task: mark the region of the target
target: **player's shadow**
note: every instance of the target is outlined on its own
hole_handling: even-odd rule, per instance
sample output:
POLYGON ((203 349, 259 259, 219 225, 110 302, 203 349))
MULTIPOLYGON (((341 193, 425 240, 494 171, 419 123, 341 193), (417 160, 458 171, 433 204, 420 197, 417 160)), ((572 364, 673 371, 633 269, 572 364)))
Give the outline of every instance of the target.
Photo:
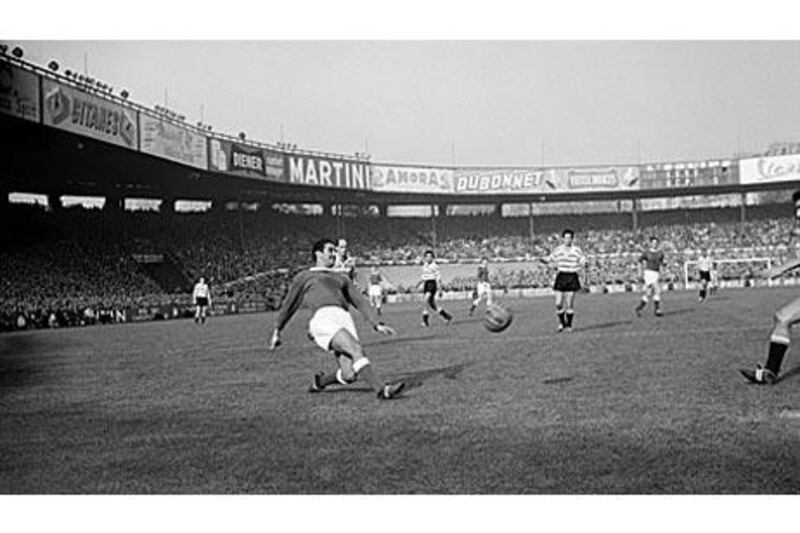
MULTIPOLYGON (((405 391, 422 386, 424 382, 430 379, 441 375, 446 379, 457 379, 461 372, 468 367, 474 364, 474 362, 467 362, 443 367, 410 372, 392 376, 390 382, 403 381, 405 384, 405 391)), ((323 394, 346 393, 374 393, 373 389, 362 386, 341 386, 343 387, 332 386, 331 388, 327 388, 322 392, 323 394)))
POLYGON ((682 308, 680 309, 676 309, 664 311, 662 312, 662 316, 676 316, 695 312, 695 308, 682 308))
POLYGON ((585 325, 587 326, 575 327, 576 331, 589 331, 602 329, 606 329, 629 324, 633 322, 632 320, 623 320, 619 321, 615 321, 603 323, 593 324, 585 325))
POLYGON ((796 366, 790 369, 784 373, 778 378, 777 383, 782 382, 785 380, 794 378, 800 375, 800 365, 796 365, 796 366))
POLYGON ((441 376, 447 379, 457 379, 463 370, 475 364, 474 362, 465 362, 442 367, 423 370, 401 374, 395 377, 394 380, 401 380, 405 382, 407 390, 422 386, 425 381, 435 377, 441 376))

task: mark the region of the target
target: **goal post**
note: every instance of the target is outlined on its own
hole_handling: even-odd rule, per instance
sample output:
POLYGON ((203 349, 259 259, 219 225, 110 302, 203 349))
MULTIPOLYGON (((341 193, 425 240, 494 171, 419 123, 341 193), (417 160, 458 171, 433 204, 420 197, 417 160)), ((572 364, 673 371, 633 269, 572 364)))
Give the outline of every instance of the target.
MULTIPOLYGON (((727 279, 738 279, 741 275, 742 268, 748 267, 754 272, 758 272, 762 270, 771 268, 773 264, 773 258, 767 257, 751 257, 747 258, 725 259, 712 259, 713 268, 717 273, 717 279, 721 281, 727 279)), ((697 264, 701 261, 697 260, 686 260, 683 265, 684 271, 684 286, 689 289, 690 283, 697 283, 699 279, 697 264)), ((774 280, 769 280, 768 284, 772 285, 774 280)))

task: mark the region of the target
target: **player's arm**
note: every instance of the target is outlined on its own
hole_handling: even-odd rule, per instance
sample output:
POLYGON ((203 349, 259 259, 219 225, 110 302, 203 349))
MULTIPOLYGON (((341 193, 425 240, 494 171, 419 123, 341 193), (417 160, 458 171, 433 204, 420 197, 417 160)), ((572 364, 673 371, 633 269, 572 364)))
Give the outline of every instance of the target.
POLYGON ((394 335, 395 331, 390 327, 379 321, 372 307, 349 280, 345 287, 346 295, 349 301, 361 314, 368 323, 370 323, 374 330, 384 334, 394 335))
POLYGON ((272 351, 281 344, 280 333, 285 326, 299 308, 302 301, 303 277, 303 273, 299 273, 293 280, 276 318, 273 333, 270 342, 269 347, 272 351))
POLYGON ((761 277, 768 279, 771 279, 777 277, 797 268, 800 267, 800 258, 798 258, 787 262, 781 265, 776 266, 765 270, 761 272, 761 277))

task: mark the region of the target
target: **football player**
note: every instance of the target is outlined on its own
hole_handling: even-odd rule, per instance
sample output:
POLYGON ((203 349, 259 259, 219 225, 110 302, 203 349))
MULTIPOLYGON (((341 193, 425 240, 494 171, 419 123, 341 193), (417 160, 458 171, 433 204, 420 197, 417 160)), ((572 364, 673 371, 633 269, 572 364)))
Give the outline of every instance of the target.
POLYGON ((586 268, 587 260, 580 248, 574 245, 574 231, 566 228, 562 233, 562 243, 556 247, 550 255, 539 259, 542 263, 547 264, 556 263, 557 273, 554 284, 556 313, 558 320, 558 331, 564 331, 568 332, 572 330, 574 315, 574 296, 581 288, 578 272, 581 267, 586 268))
POLYGON ((369 305, 350 280, 333 269, 336 259, 336 246, 332 240, 322 239, 314 243, 311 251, 315 266, 296 274, 277 316, 269 347, 274 351, 282 342, 279 334, 301 305, 311 309, 312 317, 308 323, 309 335, 323 350, 331 352, 337 360, 338 368, 334 373, 316 373, 308 392, 320 392, 330 385, 347 385, 363 378, 375 391, 379 399, 386 400, 396 397, 404 388, 404 382, 386 383, 376 373, 364 353, 352 318, 348 310, 350 305, 355 306, 378 333, 394 336, 394 329, 377 320, 369 305))
POLYGON ((421 276, 421 280, 416 287, 423 286, 422 321, 421 325, 424 327, 429 327, 429 318, 428 307, 442 317, 448 325, 452 320, 452 315, 442 307, 438 306, 435 299, 441 280, 441 272, 440 268, 436 262, 433 250, 428 249, 424 252, 421 276))
POLYGON ((210 297, 210 290, 208 285, 205 281, 204 277, 200 277, 193 289, 192 297, 195 308, 195 323, 200 324, 204 324, 206 320, 207 309, 211 302, 210 297))
POLYGON ((469 317, 473 316, 474 311, 481 300, 485 297, 487 306, 492 306, 492 291, 489 279, 488 258, 484 256, 477 268, 476 278, 477 282, 473 300, 469 312, 469 317))
POLYGON ((643 294, 640 302, 635 309, 637 316, 641 315, 651 296, 653 300, 655 316, 662 316, 661 303, 660 271, 665 262, 665 256, 663 250, 660 249, 660 243, 658 237, 652 236, 650 240, 650 247, 639 256, 640 276, 643 280, 643 294))

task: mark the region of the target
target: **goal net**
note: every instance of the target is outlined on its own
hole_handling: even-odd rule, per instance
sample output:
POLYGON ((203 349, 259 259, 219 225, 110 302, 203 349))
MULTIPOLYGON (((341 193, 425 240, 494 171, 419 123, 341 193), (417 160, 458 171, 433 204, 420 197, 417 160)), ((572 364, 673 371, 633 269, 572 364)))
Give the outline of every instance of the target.
MULTIPOLYGON (((718 286, 725 281, 738 281, 750 278, 757 277, 759 272, 772 267, 773 263, 773 258, 767 257, 751 257, 749 258, 723 259, 714 259, 712 269, 712 282, 718 286)), ((699 283, 699 271, 697 267, 699 260, 688 260, 684 262, 684 281, 686 288, 699 283)), ((771 279, 768 285, 772 285, 771 279)))

